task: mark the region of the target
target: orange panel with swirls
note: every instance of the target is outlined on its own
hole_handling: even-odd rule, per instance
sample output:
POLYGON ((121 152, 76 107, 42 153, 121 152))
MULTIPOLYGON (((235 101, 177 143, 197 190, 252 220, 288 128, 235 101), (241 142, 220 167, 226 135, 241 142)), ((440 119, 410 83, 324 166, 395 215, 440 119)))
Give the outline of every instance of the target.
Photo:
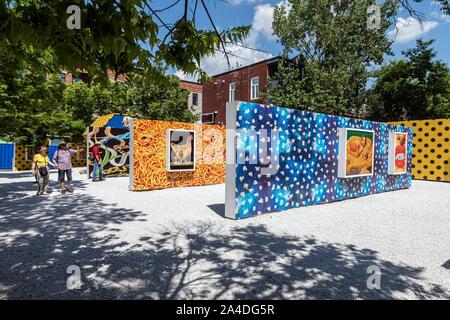
POLYGON ((151 120, 144 120, 134 119, 133 150, 133 171, 132 190, 138 191, 178 187, 185 186, 195 186, 224 183, 225 179, 225 126, 199 124, 151 120), (167 152, 166 147, 167 139, 166 135, 168 129, 183 130, 195 130, 195 171, 190 171, 170 172, 166 171, 166 158, 167 152))

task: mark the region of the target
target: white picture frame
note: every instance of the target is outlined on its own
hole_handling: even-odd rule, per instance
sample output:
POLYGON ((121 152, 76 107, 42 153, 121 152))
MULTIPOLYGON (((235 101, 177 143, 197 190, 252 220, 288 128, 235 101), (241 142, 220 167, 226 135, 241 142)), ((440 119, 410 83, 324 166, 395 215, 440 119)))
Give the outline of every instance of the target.
POLYGON ((339 136, 338 162, 338 178, 342 178, 346 179, 349 178, 366 177, 374 175, 374 169, 375 147, 374 149, 375 143, 375 134, 374 130, 361 129, 357 128, 339 128, 338 134, 339 136), (371 172, 362 174, 347 174, 346 166, 347 156, 347 144, 348 140, 347 137, 349 131, 353 131, 368 132, 372 134, 372 147, 371 172))
MULTIPOLYGON (((167 129, 166 132, 166 172, 191 172, 195 171, 196 163, 195 151, 196 141, 196 135, 194 130, 174 129, 167 129), (188 166, 185 168, 179 168, 171 163, 171 153, 172 133, 174 132, 187 133, 187 136, 193 136, 191 144, 192 150, 191 156, 192 160, 192 165, 188 166)), ((188 144, 188 141, 184 142, 188 144)))
POLYGON ((389 135, 388 158, 388 174, 391 175, 400 175, 405 174, 407 173, 408 161, 408 134, 405 132, 394 131, 390 131, 389 135), (397 135, 401 135, 405 136, 405 160, 404 171, 400 171, 396 172, 396 167, 395 163, 396 159, 396 145, 397 135))

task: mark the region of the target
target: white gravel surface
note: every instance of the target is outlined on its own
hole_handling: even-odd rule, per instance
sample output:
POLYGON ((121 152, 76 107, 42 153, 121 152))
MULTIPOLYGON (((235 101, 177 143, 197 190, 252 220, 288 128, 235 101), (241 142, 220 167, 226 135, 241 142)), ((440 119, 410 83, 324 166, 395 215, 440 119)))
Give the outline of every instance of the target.
MULTIPOLYGON (((76 189, 73 194, 62 195, 55 191, 47 196, 36 197, 30 173, 0 173, 0 299, 7 299, 241 299, 450 299, 450 183, 415 181, 410 189, 374 195, 330 204, 308 207, 236 221, 223 218, 225 185, 182 188, 143 192, 128 192, 128 178, 110 178, 103 182, 91 183, 75 170, 76 189), (68 266, 80 267, 82 284, 80 289, 67 290, 68 266), (373 273, 367 273, 367 268, 374 265, 381 268, 380 289, 367 289, 367 279, 373 273)), ((56 173, 51 173, 52 187, 56 186, 56 173)))

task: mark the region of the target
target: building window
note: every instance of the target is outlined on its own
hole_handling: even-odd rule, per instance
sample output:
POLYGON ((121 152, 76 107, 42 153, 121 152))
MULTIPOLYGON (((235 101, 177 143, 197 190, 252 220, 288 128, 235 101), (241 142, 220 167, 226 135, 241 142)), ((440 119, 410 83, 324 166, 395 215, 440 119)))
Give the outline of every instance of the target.
POLYGON ((194 106, 198 106, 198 93, 192 93, 192 105, 194 106))
POLYGON ((236 94, 236 84, 237 83, 234 82, 230 83, 229 88, 229 102, 235 101, 236 99, 235 92, 236 94))
POLYGON ((251 78, 251 100, 258 99, 259 97, 259 77, 255 77, 251 78))
POLYGON ((207 123, 207 124, 209 123, 210 124, 215 122, 215 114, 213 113, 206 113, 202 114, 202 123, 207 123))

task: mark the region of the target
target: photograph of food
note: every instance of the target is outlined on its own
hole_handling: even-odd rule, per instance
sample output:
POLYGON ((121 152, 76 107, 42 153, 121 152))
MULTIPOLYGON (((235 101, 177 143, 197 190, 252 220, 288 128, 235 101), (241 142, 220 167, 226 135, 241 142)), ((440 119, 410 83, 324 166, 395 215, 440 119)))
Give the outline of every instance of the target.
POLYGON ((167 171, 193 171, 195 168, 195 131, 177 130, 171 130, 169 129, 167 133, 167 171))
POLYGON ((368 175, 373 174, 373 149, 374 133, 371 131, 364 131, 360 130, 348 129, 346 137, 346 176, 353 176, 368 175))
POLYGON ((395 173, 406 173, 407 167, 406 169, 407 160, 406 162, 407 156, 407 152, 406 145, 407 135, 404 133, 398 133, 398 131, 395 135, 395 173))

